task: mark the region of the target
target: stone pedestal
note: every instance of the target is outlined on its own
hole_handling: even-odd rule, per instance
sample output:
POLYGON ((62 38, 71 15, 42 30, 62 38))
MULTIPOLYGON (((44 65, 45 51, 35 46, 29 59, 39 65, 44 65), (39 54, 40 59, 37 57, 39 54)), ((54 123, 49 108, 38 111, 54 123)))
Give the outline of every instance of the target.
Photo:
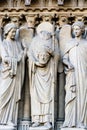
POLYGON ((30 122, 31 121, 20 121, 20 124, 19 122, 17 130, 29 130, 30 122))
POLYGON ((17 129, 11 126, 1 125, 0 126, 0 130, 17 130, 17 129))
POLYGON ((61 129, 61 125, 62 126, 64 121, 62 120, 60 120, 56 122, 55 130, 60 130, 61 129))
POLYGON ((60 130, 85 130, 87 129, 81 128, 60 128, 60 130))
POLYGON ((38 127, 30 127, 29 130, 52 130, 52 128, 48 128, 44 126, 40 126, 38 127))

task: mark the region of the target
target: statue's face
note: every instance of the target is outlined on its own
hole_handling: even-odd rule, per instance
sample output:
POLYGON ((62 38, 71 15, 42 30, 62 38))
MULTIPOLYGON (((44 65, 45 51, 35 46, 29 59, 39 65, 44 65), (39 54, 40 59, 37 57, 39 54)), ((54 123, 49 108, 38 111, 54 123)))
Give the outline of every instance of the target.
POLYGON ((13 28, 9 31, 8 35, 9 39, 14 40, 15 40, 16 30, 17 29, 13 28))
POLYGON ((51 34, 50 33, 46 31, 42 31, 41 33, 40 31, 40 37, 43 39, 47 40, 51 38, 51 34))
POLYGON ((78 37, 82 35, 82 31, 80 27, 78 26, 74 26, 73 28, 73 32, 76 38, 77 37, 78 37))
POLYGON ((39 62, 39 63, 44 64, 46 64, 48 61, 50 57, 50 56, 47 52, 43 51, 38 54, 39 62))

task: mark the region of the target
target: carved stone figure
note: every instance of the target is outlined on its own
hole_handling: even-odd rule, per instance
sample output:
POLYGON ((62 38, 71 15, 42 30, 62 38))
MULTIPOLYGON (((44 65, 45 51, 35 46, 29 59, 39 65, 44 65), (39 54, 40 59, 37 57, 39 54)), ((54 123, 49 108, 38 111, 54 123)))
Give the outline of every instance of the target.
POLYGON ((31 0, 25 0, 25 5, 30 5, 31 4, 31 0))
POLYGON ((21 1, 22 0, 7 0, 7 2, 10 8, 11 7, 20 7, 21 1))
POLYGON ((65 120, 63 126, 64 127, 69 127, 86 128, 87 126, 87 111, 86 113, 87 107, 87 88, 87 69, 87 40, 83 39, 82 36, 83 33, 85 28, 83 22, 79 21, 77 21, 72 25, 74 36, 75 34, 75 38, 72 38, 66 45, 64 50, 63 61, 64 65, 65 64, 66 82, 65 88, 66 92, 65 103, 65 120))
POLYGON ((78 5, 79 7, 83 7, 85 3, 85 0, 82 1, 78 0, 78 5))
POLYGON ((64 4, 64 0, 58 0, 58 5, 63 5, 64 4))
MULTIPOLYGON (((20 103, 19 108, 20 109, 22 110, 20 112, 18 118, 21 119, 22 121, 20 121, 20 125, 21 123, 19 130, 20 130, 23 128, 23 124, 25 127, 25 119, 26 121, 26 128, 24 129, 27 129, 30 124, 30 119, 31 115, 30 111, 31 107, 30 100, 30 91, 29 87, 30 89, 29 85, 29 81, 28 68, 29 64, 28 59, 26 56, 25 63, 25 71, 24 80, 23 87, 22 91, 23 97, 20 103), (21 109, 21 107, 23 103, 23 107, 21 109), (21 114, 22 116, 22 120, 21 118, 21 114)), ((23 24, 20 28, 19 33, 20 31, 20 36, 19 37, 23 47, 27 49, 28 50, 33 37, 33 31, 34 33, 33 29, 34 30, 33 26, 31 29, 31 26, 29 27, 26 26, 26 22, 24 26, 23 24)))
POLYGON ((53 115, 54 117, 53 108, 54 107, 53 104, 54 96, 53 92, 54 88, 54 81, 56 84, 56 77, 58 61, 59 56, 58 51, 58 46, 57 42, 53 43, 52 37, 53 27, 49 22, 42 22, 37 28, 37 33, 38 33, 32 41, 30 47, 28 55, 29 57, 29 70, 30 82, 31 100, 31 104, 32 120, 33 124, 32 127, 36 127, 41 125, 41 124, 45 126, 46 127, 50 128, 51 126, 53 115))
POLYGON ((0 114, 0 129, 3 125, 3 130, 5 126, 6 127, 10 129, 9 130, 15 129, 17 125, 17 121, 18 109, 19 101, 21 98, 21 90, 23 82, 24 70, 24 63, 25 51, 22 50, 21 43, 15 40, 16 30, 16 26, 12 23, 8 23, 4 28, 4 35, 5 37, 2 43, 1 44, 1 49, 2 67, 0 81, 0 114))

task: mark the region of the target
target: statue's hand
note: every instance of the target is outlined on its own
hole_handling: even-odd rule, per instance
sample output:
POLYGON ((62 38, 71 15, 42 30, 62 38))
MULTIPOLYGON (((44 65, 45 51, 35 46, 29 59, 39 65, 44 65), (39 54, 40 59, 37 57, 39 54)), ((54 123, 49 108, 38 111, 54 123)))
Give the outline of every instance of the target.
POLYGON ((75 93, 76 91, 76 86, 71 86, 70 89, 72 93, 75 93))
POLYGON ((23 50, 18 56, 17 61, 20 62, 22 58, 23 54, 23 50))
POLYGON ((4 63, 9 64, 7 65, 11 66, 11 58, 9 57, 5 57, 4 59, 4 63))
POLYGON ((74 71, 74 66, 72 64, 68 63, 65 68, 65 72, 66 74, 71 71, 74 71))
POLYGON ((74 66, 70 63, 68 65, 68 69, 70 70, 74 70, 74 66))
POLYGON ((25 48, 24 51, 24 57, 27 57, 27 48, 25 48))
POLYGON ((38 62, 35 62, 36 66, 40 67, 44 67, 44 65, 38 62))

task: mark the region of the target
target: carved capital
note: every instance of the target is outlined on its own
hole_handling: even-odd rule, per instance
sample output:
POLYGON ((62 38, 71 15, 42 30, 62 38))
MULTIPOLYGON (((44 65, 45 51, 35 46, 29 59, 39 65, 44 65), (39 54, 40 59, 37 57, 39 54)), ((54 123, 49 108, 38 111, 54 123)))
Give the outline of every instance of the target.
POLYGON ((64 15, 60 16, 59 17, 59 26, 62 27, 64 25, 68 23, 68 16, 64 15))
POLYGON ((19 16, 10 16, 11 20, 11 22, 13 22, 18 28, 19 26, 19 16))
POLYGON ((78 15, 77 17, 76 15, 75 21, 84 21, 84 17, 82 15, 78 15))
POLYGON ((45 23, 45 21, 48 22, 46 21, 51 22, 52 18, 52 15, 46 14, 44 15, 42 15, 42 19, 45 23))
POLYGON ((27 23, 29 28, 34 28, 35 24, 36 16, 34 15, 27 15, 26 17, 25 15, 27 23))
POLYGON ((11 21, 11 19, 9 15, 7 14, 5 14, 1 19, 1 17, 0 15, 0 20, 1 20, 0 23, 2 27, 4 26, 11 21))

